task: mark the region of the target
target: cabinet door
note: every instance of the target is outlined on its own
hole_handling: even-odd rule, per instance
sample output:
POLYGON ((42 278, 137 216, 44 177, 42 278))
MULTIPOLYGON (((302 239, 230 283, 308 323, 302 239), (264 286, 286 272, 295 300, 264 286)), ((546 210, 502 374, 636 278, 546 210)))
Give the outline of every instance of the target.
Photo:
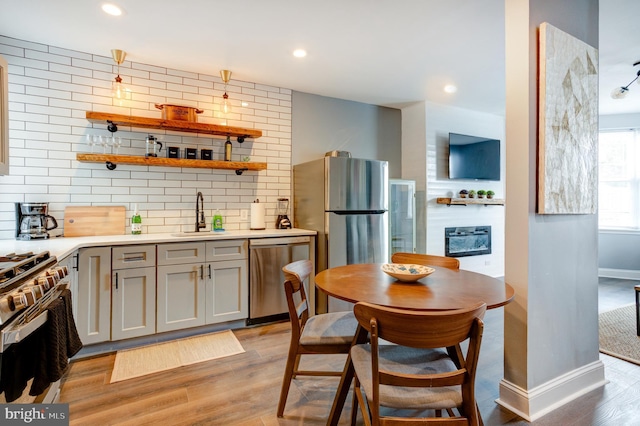
POLYGON ((69 274, 67 278, 69 282, 69 288, 72 294, 72 310, 74 319, 77 323, 78 313, 78 252, 76 251, 69 255, 58 261, 59 266, 66 266, 69 274))
POLYGON ((118 340, 154 334, 156 330, 156 282, 155 267, 115 270, 112 274, 112 318, 111 330, 112 340, 118 340))
POLYGON ((207 324, 211 324, 240 319, 244 319, 248 317, 248 295, 247 260, 236 260, 234 261, 212 262, 207 265, 206 312, 206 320, 207 324))
POLYGON ((181 265, 158 266, 157 271, 157 332, 162 332, 204 325, 205 321, 205 301, 204 264, 179 264, 181 265))
POLYGON ((77 293, 78 305, 78 314, 76 318, 76 323, 79 335, 84 345, 110 341, 111 287, 110 279, 111 275, 111 247, 94 247, 79 250, 78 289, 77 293))

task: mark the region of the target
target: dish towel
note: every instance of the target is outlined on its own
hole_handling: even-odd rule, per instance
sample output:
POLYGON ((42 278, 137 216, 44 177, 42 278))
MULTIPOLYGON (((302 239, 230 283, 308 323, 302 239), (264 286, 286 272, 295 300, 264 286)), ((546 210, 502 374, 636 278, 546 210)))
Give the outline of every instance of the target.
POLYGON ((34 378, 29 394, 33 396, 43 393, 50 384, 60 379, 68 366, 68 359, 74 355, 83 347, 77 332, 72 313, 71 292, 67 289, 62 292, 58 299, 51 302, 48 307, 48 320, 42 328, 43 332, 42 337, 39 341, 38 360, 35 371, 34 378))

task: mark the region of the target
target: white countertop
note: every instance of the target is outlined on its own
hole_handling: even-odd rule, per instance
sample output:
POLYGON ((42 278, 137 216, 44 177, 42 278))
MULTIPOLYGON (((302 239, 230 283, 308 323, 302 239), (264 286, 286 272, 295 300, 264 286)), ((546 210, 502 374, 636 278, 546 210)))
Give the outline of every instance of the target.
POLYGON ((0 240, 0 254, 31 252, 37 253, 46 251, 60 259, 83 247, 107 246, 122 245, 143 244, 170 243, 196 241, 255 238, 289 237, 310 235, 315 236, 317 232, 303 229, 268 229, 266 230, 248 230, 217 232, 203 231, 196 233, 174 233, 152 234, 95 236, 79 237, 54 237, 50 239, 25 241, 11 240, 0 240))

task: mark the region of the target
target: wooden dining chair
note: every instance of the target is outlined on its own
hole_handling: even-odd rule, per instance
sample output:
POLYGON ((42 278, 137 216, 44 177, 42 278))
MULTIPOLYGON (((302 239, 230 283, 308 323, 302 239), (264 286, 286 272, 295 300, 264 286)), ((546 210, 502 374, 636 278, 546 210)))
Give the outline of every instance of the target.
POLYGON ((370 334, 370 344, 360 344, 352 347, 351 356, 355 371, 355 386, 352 424, 355 423, 357 404, 367 425, 418 423, 422 424, 435 423, 439 425, 479 425, 480 421, 474 390, 476 372, 483 330, 483 318, 487 304, 481 303, 470 308, 446 311, 413 311, 396 309, 360 302, 355 305, 354 312, 360 326, 368 330, 370 334), (455 360, 448 355, 446 348, 458 345, 468 339, 469 343, 466 355, 463 359, 455 360), (395 412, 381 414, 381 406, 393 409, 408 409, 422 417, 407 418, 395 412), (381 338, 396 345, 379 344, 381 338), (443 409, 449 414, 449 418, 441 417, 443 409), (424 416, 432 411, 434 416, 424 416))
POLYGON ((313 354, 348 354, 357 328, 357 322, 352 312, 338 312, 309 316, 309 308, 304 286, 304 282, 309 276, 313 268, 312 262, 308 260, 301 260, 288 264, 282 268, 285 276, 284 288, 286 296, 291 325, 291 339, 277 411, 277 416, 282 418, 292 379, 298 376, 341 376, 343 371, 299 370, 300 355, 313 354))
POLYGON ((411 253, 398 252, 391 255, 392 263, 417 264, 428 266, 440 266, 456 270, 460 268, 460 263, 458 259, 450 257, 434 255, 411 253))

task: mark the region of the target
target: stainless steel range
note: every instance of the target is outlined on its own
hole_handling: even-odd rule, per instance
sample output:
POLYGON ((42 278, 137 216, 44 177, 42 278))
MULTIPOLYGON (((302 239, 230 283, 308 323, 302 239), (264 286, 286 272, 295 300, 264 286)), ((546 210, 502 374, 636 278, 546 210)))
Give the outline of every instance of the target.
MULTIPOLYGON (((30 253, 0 255, 0 373, 0 391, 4 391, 3 399, 9 402, 16 399, 27 383, 16 385, 17 377, 25 377, 25 383, 31 376, 43 392, 47 386, 55 391, 51 398, 47 389, 43 402, 52 402, 56 397, 60 377, 68 359, 63 356, 64 365, 56 364, 57 371, 45 371, 50 363, 46 359, 59 354, 49 354, 50 341, 56 341, 58 336, 52 336, 47 323, 53 319, 56 326, 63 325, 66 342, 72 316, 65 314, 66 308, 71 303, 67 267, 57 265, 57 259, 48 252, 30 253), (33 359, 44 365, 31 371, 25 371, 33 365, 26 366, 20 361, 25 356, 34 356, 34 351, 43 352, 33 359)), ((78 338, 73 350, 77 352, 82 345, 78 338)), ((65 342, 62 350, 69 353, 65 342)), ((30 395, 40 395, 39 391, 30 395)), ((33 384, 30 392, 34 392, 33 384)), ((72 328, 75 332, 75 322, 72 328)), ((73 337, 78 336, 76 331, 73 337)))
POLYGON ((12 344, 20 342, 45 323, 47 319, 46 309, 49 303, 60 295, 61 291, 68 288, 68 280, 64 278, 69 274, 67 268, 57 266, 57 259, 48 252, 44 252, 36 254, 30 252, 19 254, 13 253, 0 257, 0 353, 2 353, 12 344))

